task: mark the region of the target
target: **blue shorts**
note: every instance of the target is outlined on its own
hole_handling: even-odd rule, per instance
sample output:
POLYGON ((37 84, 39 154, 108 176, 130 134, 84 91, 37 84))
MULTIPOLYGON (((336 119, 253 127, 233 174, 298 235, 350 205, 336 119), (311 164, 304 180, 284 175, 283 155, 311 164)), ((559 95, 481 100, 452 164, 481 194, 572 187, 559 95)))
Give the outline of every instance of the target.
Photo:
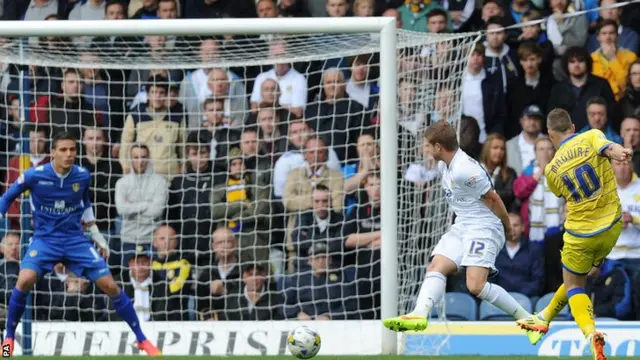
POLYGON ((97 252, 92 242, 83 237, 75 239, 63 239, 64 243, 58 243, 58 241, 48 241, 34 238, 28 249, 24 258, 21 263, 21 268, 33 270, 37 273, 39 279, 47 273, 52 271, 54 266, 59 263, 63 263, 66 268, 78 276, 83 276, 94 282, 99 279, 110 274, 109 268, 102 256, 97 252))

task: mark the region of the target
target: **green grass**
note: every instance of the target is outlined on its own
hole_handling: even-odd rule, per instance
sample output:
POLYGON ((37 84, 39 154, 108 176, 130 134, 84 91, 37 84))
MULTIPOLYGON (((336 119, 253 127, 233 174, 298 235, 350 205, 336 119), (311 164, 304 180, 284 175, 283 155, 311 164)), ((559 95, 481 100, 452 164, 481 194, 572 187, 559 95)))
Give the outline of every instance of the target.
MULTIPOLYGON (((490 356, 444 356, 440 357, 432 356, 316 356, 313 360, 356 360, 360 359, 367 360, 419 360, 432 359, 455 360, 473 360, 477 359, 482 360, 490 359, 503 360, 533 360, 542 358, 553 359, 580 360, 589 360, 593 358, 589 357, 548 357, 526 356, 506 356, 502 357, 490 356)), ((24 357, 20 356, 15 358, 19 360, 85 360, 89 359, 108 360, 132 360, 134 357, 122 356, 92 356, 64 357, 60 356, 54 357, 24 357)), ((289 356, 236 356, 227 358, 230 360, 255 360, 259 359, 276 360, 291 360, 295 358, 289 356)), ((163 358, 174 360, 191 360, 214 359, 220 359, 220 356, 168 356, 163 358)), ((640 360, 638 357, 610 357, 610 359, 640 360)), ((139 359, 142 357, 135 357, 139 359)))

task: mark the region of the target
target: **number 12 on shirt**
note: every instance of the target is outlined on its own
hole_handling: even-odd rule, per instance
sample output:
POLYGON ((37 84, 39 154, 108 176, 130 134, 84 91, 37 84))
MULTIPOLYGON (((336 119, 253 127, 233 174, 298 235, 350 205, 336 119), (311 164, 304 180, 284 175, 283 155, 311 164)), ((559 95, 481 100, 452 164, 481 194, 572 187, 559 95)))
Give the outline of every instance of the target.
POLYGON ((594 169, 590 164, 586 163, 576 168, 573 172, 574 177, 578 184, 578 186, 576 186, 573 179, 566 173, 561 177, 564 183, 571 193, 572 197, 575 202, 580 202, 581 200, 589 198, 601 188, 601 184, 594 169), (581 189, 582 194, 578 191, 578 187, 581 189))

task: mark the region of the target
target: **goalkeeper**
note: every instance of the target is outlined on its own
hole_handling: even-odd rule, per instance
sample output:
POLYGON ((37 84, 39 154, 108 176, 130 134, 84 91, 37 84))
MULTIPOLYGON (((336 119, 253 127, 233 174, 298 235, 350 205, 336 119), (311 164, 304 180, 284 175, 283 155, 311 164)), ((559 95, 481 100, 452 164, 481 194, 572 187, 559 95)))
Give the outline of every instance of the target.
POLYGON ((83 221, 89 227, 93 241, 97 244, 106 258, 109 254, 108 245, 98 229, 89 196, 90 175, 88 171, 74 164, 77 152, 76 140, 72 135, 63 132, 55 136, 52 142, 52 162, 26 170, 0 199, 0 216, 4 215, 11 204, 21 193, 29 190, 34 223, 34 234, 26 255, 22 261, 17 283, 10 296, 5 339, 2 344, 4 350, 9 346, 9 353, 13 354, 15 331, 25 309, 27 296, 36 281, 46 273, 52 271, 54 264, 62 262, 71 271, 79 276, 85 276, 96 284, 105 294, 109 296, 118 315, 126 321, 135 334, 139 348, 151 356, 161 356, 160 352, 143 334, 140 323, 130 299, 116 284, 105 261, 85 235, 82 226, 83 221))

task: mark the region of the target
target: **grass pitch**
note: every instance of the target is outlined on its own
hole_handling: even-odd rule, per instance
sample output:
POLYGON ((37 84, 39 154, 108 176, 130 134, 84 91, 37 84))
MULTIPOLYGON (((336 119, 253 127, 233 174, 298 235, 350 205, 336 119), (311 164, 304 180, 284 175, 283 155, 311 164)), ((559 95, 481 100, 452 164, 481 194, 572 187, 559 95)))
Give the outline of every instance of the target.
MULTIPOLYGON (((323 360, 419 360, 431 359, 454 360, 485 360, 489 359, 496 360, 534 360, 542 358, 547 359, 586 360, 591 360, 593 357, 566 357, 506 356, 501 357, 491 356, 390 356, 318 356, 312 359, 323 360)), ((131 360, 135 358, 142 358, 139 356, 101 356, 57 357, 53 356, 49 357, 37 357, 15 356, 19 360, 85 360, 89 359, 104 360, 131 360)), ((260 359, 273 360, 291 360, 296 358, 289 356, 234 356, 225 358, 231 360, 256 360, 260 359)), ((214 359, 220 359, 220 356, 167 356, 162 358, 173 360, 191 360, 214 359)), ((611 359, 640 360, 640 357, 608 357, 611 359)))

